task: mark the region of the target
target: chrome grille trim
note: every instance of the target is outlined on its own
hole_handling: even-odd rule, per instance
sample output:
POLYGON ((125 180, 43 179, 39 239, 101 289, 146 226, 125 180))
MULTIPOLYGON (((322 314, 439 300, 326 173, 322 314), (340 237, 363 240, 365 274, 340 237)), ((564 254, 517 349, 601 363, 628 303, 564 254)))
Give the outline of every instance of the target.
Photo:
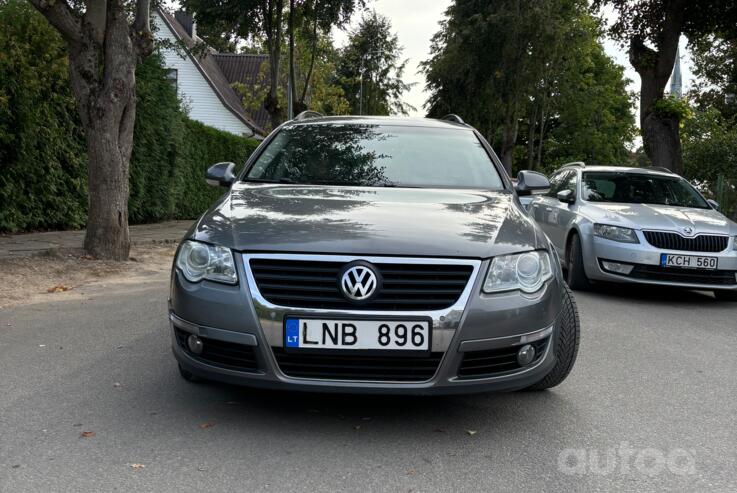
POLYGON ((288 307, 343 310, 422 311, 438 310, 452 306, 462 293, 473 270, 472 265, 415 263, 408 264, 371 262, 372 270, 380 280, 380 285, 372 297, 364 301, 353 301, 341 290, 340 277, 347 264, 342 262, 269 259, 249 259, 249 266, 261 295, 273 304, 288 307))
POLYGON ((254 308, 262 331, 270 347, 283 347, 283 320, 286 315, 304 315, 319 316, 324 318, 354 316, 361 318, 376 316, 401 318, 407 316, 423 316, 432 318, 432 352, 446 352, 458 327, 465 308, 476 282, 482 264, 481 260, 433 258, 332 255, 300 254, 251 254, 243 253, 241 258, 254 308), (468 265, 473 269, 460 296, 454 304, 444 309, 432 310, 357 310, 289 307, 272 304, 260 292, 250 267, 250 259, 295 260, 337 262, 345 263, 362 260, 372 263, 392 264, 445 265, 468 265))

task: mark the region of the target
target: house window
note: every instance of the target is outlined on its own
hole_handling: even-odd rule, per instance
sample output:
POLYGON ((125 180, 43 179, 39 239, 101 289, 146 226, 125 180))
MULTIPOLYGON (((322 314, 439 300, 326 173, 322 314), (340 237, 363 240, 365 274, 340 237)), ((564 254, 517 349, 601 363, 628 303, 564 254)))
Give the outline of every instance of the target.
POLYGON ((178 70, 176 69, 167 69, 166 73, 166 77, 167 81, 171 83, 175 88, 177 87, 178 77, 178 70))

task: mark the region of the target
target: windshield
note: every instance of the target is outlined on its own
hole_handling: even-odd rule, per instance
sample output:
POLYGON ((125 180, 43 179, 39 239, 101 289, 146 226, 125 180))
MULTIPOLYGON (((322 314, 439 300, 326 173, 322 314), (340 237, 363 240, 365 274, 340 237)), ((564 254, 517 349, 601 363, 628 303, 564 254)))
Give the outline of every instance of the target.
POLYGON ((471 130, 365 124, 308 124, 287 127, 279 131, 248 172, 244 180, 307 184, 328 184, 362 186, 433 187, 448 188, 461 187, 491 189, 503 189, 502 181, 485 149, 471 130))
POLYGON ((697 208, 710 208, 706 202, 690 184, 680 177, 620 172, 584 172, 582 187, 583 199, 592 202, 608 202, 664 205, 697 208))

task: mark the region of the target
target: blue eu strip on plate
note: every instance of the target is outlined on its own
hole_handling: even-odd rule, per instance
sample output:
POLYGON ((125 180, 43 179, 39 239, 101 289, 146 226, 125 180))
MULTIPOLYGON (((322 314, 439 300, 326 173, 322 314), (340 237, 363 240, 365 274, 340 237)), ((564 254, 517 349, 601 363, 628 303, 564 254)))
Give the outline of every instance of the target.
POLYGON ((287 319, 286 324, 286 347, 299 347, 299 319, 287 319))

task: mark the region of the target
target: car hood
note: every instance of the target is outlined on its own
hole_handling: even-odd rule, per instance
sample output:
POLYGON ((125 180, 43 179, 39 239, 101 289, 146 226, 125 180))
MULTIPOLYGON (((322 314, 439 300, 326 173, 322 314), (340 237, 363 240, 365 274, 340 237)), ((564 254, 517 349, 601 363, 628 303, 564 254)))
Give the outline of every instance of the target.
POLYGON ((221 245, 240 251, 324 253, 355 255, 427 256, 484 258, 501 254, 541 247, 548 244, 539 229, 523 211, 509 192, 493 192, 477 190, 418 189, 247 184, 238 183, 201 217, 188 234, 189 238, 221 245))
POLYGON ((615 204, 589 203, 585 208, 585 213, 592 221, 624 226, 636 229, 672 230, 683 233, 685 228, 691 228, 694 233, 737 234, 737 225, 718 212, 712 209, 701 209, 660 205, 640 204, 615 204))

